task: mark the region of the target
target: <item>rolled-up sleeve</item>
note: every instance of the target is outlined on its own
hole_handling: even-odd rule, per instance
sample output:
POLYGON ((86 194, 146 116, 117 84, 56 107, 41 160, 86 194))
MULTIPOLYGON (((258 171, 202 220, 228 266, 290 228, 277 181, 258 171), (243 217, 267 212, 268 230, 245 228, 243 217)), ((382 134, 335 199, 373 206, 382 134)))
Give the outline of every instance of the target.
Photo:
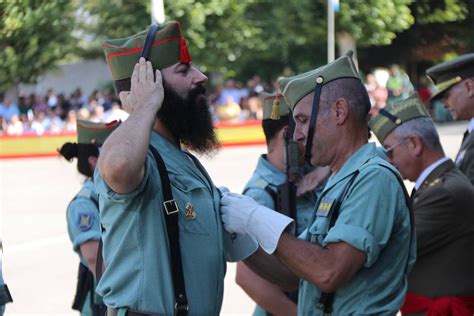
POLYGON ((364 266, 371 267, 377 260, 380 253, 388 242, 392 233, 392 228, 400 215, 400 211, 407 207, 402 189, 394 175, 388 170, 371 167, 359 174, 348 193, 345 201, 343 201, 340 210, 340 214, 334 226, 329 231, 323 242, 325 247, 328 243, 340 242, 344 242, 366 253, 367 257, 364 266))
POLYGON ((68 230, 70 239, 73 244, 73 248, 77 253, 80 246, 90 240, 100 240, 100 225, 99 212, 96 205, 91 200, 84 198, 77 198, 71 202, 68 208, 67 214, 68 230))

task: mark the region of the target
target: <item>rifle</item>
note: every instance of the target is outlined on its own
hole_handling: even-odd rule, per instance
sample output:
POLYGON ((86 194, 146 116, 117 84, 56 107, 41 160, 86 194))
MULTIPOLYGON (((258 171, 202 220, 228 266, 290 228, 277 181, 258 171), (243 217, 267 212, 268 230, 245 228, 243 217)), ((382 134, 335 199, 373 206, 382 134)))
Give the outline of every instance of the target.
POLYGON ((292 139, 291 127, 284 135, 285 142, 286 162, 286 182, 278 186, 277 187, 277 211, 294 219, 296 228, 297 213, 296 192, 296 186, 294 181, 299 175, 299 168, 298 164, 299 158, 298 144, 292 139))

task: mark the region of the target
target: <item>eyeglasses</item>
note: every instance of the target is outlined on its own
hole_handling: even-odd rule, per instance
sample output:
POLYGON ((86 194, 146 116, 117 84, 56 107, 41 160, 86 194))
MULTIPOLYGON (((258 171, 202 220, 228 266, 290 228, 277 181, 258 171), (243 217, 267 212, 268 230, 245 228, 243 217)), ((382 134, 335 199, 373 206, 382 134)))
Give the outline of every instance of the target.
POLYGON ((406 138, 404 139, 392 146, 388 148, 383 147, 384 153, 389 159, 391 159, 393 158, 393 150, 400 145, 406 142, 407 140, 406 138))

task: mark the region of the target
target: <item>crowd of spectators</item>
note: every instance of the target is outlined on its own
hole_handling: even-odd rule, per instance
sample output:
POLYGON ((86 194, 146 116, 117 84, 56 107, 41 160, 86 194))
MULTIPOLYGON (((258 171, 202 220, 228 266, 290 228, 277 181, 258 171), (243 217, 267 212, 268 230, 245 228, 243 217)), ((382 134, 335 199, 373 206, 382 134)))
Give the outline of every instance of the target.
POLYGON ((392 65, 388 70, 388 76, 385 81, 377 78, 374 73, 368 73, 365 78, 365 85, 369 95, 372 107, 370 113, 371 116, 376 115, 379 109, 383 108, 389 103, 405 99, 411 94, 416 92, 431 114, 434 121, 439 122, 446 122, 452 120, 452 116, 440 100, 432 102, 430 100, 434 87, 425 76, 420 77, 417 87, 413 85, 408 75, 397 65, 392 65))
MULTIPOLYGON (((77 119, 99 122, 108 122, 118 119, 124 120, 129 115, 121 109, 120 102, 112 90, 107 89, 94 91, 88 96, 83 94, 79 87, 67 97, 50 89, 42 96, 33 93, 29 95, 20 95, 17 105, 6 98, 0 97, 0 135, 51 134, 66 132, 75 132, 77 119)), ((268 82, 263 81, 259 76, 254 76, 245 83, 231 79, 215 87, 209 94, 210 107, 216 122, 228 122, 235 123, 263 118, 262 102, 258 96, 261 91, 272 92, 276 91, 276 81, 268 82)), ((404 99, 415 90, 407 74, 395 64, 388 70, 388 78, 383 82, 372 73, 366 75, 365 84, 369 94, 372 106, 371 114, 375 114, 389 102, 399 99, 404 99)), ((441 122, 448 121, 452 119, 449 113, 443 106, 441 102, 429 103, 432 86, 425 80, 421 80, 416 90, 432 114, 434 119, 441 122)))
POLYGON ((56 94, 53 89, 49 89, 44 96, 33 93, 27 96, 21 94, 17 104, 4 97, 0 100, 0 134, 13 135, 24 135, 32 134, 41 135, 45 133, 56 134, 64 132, 76 132, 76 119, 87 120, 98 122, 108 122, 116 119, 120 119, 124 120, 128 115, 121 108, 120 104, 113 94, 107 89, 100 91, 96 90, 89 96, 84 95, 78 87, 67 99, 62 93, 56 94))

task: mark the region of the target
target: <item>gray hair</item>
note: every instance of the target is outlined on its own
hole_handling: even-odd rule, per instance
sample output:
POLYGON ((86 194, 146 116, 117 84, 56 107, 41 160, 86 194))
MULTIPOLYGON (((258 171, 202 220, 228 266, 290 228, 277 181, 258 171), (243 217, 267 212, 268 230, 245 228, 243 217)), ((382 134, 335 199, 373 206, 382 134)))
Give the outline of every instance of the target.
MULTIPOLYGON (((330 82, 325 85, 321 93, 321 98, 326 99, 329 105, 332 104, 339 98, 344 98, 349 105, 350 109, 358 123, 366 126, 368 121, 368 114, 371 106, 369 97, 366 89, 361 80, 354 78, 342 78, 330 82)), ((329 106, 322 109, 325 113, 329 110, 329 106)))
POLYGON ((426 117, 422 117, 407 121, 402 124, 396 128, 393 132, 396 138, 400 141, 404 138, 414 134, 418 135, 421 139, 423 143, 429 150, 437 152, 444 152, 435 126, 431 118, 426 117))

